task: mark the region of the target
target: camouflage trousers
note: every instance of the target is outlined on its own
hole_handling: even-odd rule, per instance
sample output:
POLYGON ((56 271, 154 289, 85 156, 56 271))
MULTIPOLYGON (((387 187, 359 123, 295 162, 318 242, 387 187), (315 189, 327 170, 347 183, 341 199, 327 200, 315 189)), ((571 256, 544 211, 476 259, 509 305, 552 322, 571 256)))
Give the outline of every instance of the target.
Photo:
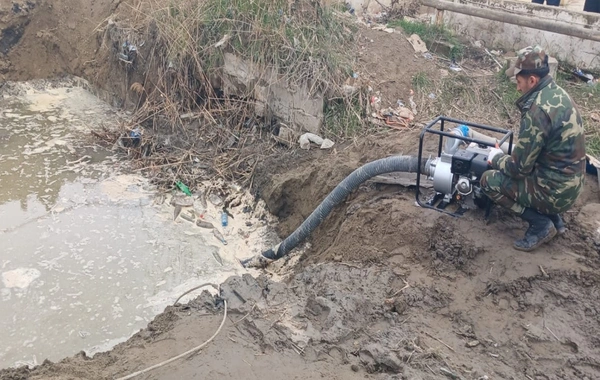
POLYGON ((523 213, 526 208, 532 208, 543 214, 549 215, 562 213, 571 208, 575 202, 583 186, 582 182, 573 188, 565 189, 567 191, 560 191, 560 189, 556 189, 551 192, 539 185, 533 176, 520 179, 512 178, 497 170, 488 170, 482 175, 481 182, 481 187, 484 193, 493 201, 501 206, 511 210, 519 215, 523 213))

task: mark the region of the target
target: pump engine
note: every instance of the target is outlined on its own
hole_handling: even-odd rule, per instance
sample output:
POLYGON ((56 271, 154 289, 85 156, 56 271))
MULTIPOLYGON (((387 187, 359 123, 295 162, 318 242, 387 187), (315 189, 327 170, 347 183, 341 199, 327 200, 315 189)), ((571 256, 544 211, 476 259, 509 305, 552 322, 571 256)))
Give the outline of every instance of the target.
POLYGON ((488 156, 491 148, 498 144, 505 153, 511 154, 513 133, 510 131, 449 118, 445 117, 439 117, 427 126, 421 134, 419 148, 419 159, 422 163, 423 141, 425 136, 429 133, 439 135, 439 142, 438 157, 430 158, 424 168, 424 173, 432 180, 435 193, 431 199, 426 202, 421 202, 419 194, 420 176, 417 176, 417 202, 423 207, 433 208, 456 216, 461 214, 466 210, 478 207, 484 208, 489 204, 489 200, 483 193, 480 186, 480 180, 483 173, 489 169, 488 156), (503 134, 503 137, 499 140, 474 130, 475 128, 503 134), (459 207, 454 213, 445 210, 450 203, 457 203, 459 207), (459 125, 452 129, 444 131, 449 123, 459 125), (439 129, 435 127, 439 125, 439 129))

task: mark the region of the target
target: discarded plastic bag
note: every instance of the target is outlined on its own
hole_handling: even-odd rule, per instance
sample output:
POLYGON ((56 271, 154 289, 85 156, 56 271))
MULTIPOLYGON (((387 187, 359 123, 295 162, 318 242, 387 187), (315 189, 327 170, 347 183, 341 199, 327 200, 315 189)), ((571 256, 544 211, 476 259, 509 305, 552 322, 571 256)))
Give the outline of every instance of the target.
POLYGON ((323 149, 329 149, 333 147, 334 146, 334 142, 328 139, 324 139, 322 144, 320 148, 323 149))
POLYGON ((321 149, 329 149, 334 146, 334 142, 328 139, 324 139, 317 135, 312 133, 306 133, 301 135, 299 139, 300 148, 309 151, 311 142, 321 147, 321 149))

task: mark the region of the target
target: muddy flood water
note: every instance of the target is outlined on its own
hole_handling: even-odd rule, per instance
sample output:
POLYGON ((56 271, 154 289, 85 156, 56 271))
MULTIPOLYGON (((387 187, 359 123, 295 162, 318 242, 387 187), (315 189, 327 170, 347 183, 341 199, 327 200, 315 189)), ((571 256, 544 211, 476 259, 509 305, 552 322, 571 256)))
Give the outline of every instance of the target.
POLYGON ((6 84, 0 103, 0 339, 0 367, 40 364, 46 358, 55 361, 83 350, 90 354, 107 349, 126 339, 141 328, 186 290, 205 282, 220 283, 230 276, 244 271, 236 260, 260 250, 267 231, 266 223, 253 216, 239 212, 226 228, 221 227, 219 209, 210 202, 207 206, 205 219, 218 227, 228 244, 224 245, 209 231, 181 218, 173 221, 173 207, 169 202, 170 194, 158 196, 156 191, 144 178, 125 168, 125 160, 114 152, 99 147, 91 143, 89 130, 103 123, 117 123, 121 115, 82 88, 64 84, 36 83, 6 84))

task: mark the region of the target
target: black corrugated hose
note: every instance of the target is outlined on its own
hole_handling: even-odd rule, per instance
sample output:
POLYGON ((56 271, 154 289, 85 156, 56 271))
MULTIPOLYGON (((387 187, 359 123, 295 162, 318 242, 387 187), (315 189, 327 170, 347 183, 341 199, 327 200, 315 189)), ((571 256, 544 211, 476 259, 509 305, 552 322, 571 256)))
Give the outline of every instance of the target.
MULTIPOLYGON (((240 261, 244 267, 264 267, 272 260, 277 260, 285 256, 311 234, 331 212, 333 208, 343 201, 350 193, 359 187, 362 183, 375 176, 387 173, 396 172, 416 172, 419 161, 417 157, 409 156, 393 156, 374 161, 364 165, 354 171, 349 175, 340 183, 336 187, 321 203, 311 214, 293 233, 277 246, 249 259, 240 261)), ((421 173, 425 174, 429 174, 429 169, 428 160, 422 161, 421 173)))

